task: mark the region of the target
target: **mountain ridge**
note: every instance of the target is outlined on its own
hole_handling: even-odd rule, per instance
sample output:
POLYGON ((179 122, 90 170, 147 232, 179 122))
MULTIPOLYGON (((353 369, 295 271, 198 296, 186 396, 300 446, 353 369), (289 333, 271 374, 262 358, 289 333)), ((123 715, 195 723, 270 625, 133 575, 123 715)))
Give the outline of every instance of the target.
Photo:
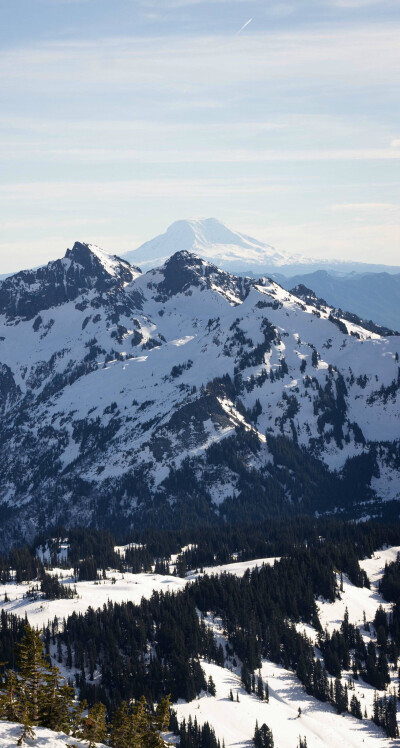
POLYGON ((235 276, 188 252, 176 252, 162 267, 143 273, 116 258, 106 260, 97 248, 77 243, 60 262, 62 270, 72 268, 71 294, 55 303, 51 283, 55 271, 52 262, 28 278, 20 274, 0 283, 0 295, 25 293, 23 306, 2 304, 0 318, 0 512, 3 539, 17 536, 16 517, 21 524, 20 537, 32 537, 40 526, 83 523, 114 527, 190 524, 200 520, 214 522, 279 513, 341 511, 356 517, 383 511, 379 500, 398 502, 399 446, 400 338, 364 329, 360 320, 339 318, 334 308, 295 296, 268 278, 257 280, 235 276))

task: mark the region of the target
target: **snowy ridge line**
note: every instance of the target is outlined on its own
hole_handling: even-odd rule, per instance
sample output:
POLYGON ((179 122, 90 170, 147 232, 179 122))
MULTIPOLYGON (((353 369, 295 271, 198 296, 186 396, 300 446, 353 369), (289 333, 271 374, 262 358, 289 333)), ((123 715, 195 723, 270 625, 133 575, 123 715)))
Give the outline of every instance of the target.
MULTIPOLYGON (((141 520, 141 485, 150 499, 157 497, 166 517, 173 513, 179 490, 170 486, 186 486, 179 474, 189 462, 203 506, 210 501, 210 514, 216 518, 240 491, 239 473, 227 461, 223 449, 215 449, 226 439, 234 440, 237 460, 250 477, 256 472, 263 488, 271 478, 281 484, 281 500, 288 512, 299 499, 290 483, 290 465, 285 474, 269 443, 278 437, 289 441, 288 450, 304 450, 333 474, 351 468, 363 476, 357 516, 379 512, 379 503, 369 509, 369 499, 397 500, 400 495, 397 453, 400 448, 400 336, 385 337, 346 320, 333 318, 331 307, 315 308, 271 281, 237 277, 188 252, 176 252, 162 267, 142 274, 125 261, 109 257, 97 248, 77 242, 64 259, 37 270, 21 273, 0 283, 0 510, 10 514, 0 533, 4 543, 16 538, 16 519, 20 520, 23 536, 32 538, 45 521, 54 526, 61 511, 67 524, 88 524, 100 515, 106 527, 116 522, 126 528, 141 520), (255 441, 243 439, 242 430, 255 441)), ((252 499, 252 493, 241 498, 243 504, 252 499)), ((321 507, 335 512, 337 506, 321 507)), ((321 511, 317 505, 306 510, 321 511)))

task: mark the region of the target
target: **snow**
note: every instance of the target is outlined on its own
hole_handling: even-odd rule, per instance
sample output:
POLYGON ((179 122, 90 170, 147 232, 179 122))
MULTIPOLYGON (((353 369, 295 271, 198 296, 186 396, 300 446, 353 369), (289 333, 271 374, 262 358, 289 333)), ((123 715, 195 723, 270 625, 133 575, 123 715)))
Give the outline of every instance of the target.
POLYGON ((146 268, 158 266, 177 250, 192 252, 216 264, 222 261, 232 266, 251 268, 263 265, 279 266, 284 264, 301 262, 303 258, 288 255, 278 251, 269 245, 240 233, 232 231, 226 226, 215 218, 180 220, 175 222, 168 228, 166 232, 145 243, 137 249, 124 254, 124 258, 136 265, 146 268))
MULTIPOLYGON (((207 679, 211 674, 216 686, 216 697, 203 693, 197 699, 189 703, 181 702, 175 705, 180 720, 190 715, 201 724, 207 721, 213 726, 219 738, 225 740, 226 748, 249 748, 257 719, 259 726, 265 722, 272 730, 276 748, 296 748, 299 736, 306 737, 309 748, 335 748, 339 745, 350 748, 373 748, 384 745, 391 746, 397 745, 398 741, 388 741, 370 719, 359 721, 349 715, 339 716, 333 707, 307 695, 294 673, 265 659, 260 672, 264 683, 268 682, 270 699, 268 704, 245 692, 240 683, 240 660, 235 668, 229 659, 224 668, 202 660, 202 665, 207 679), (231 688, 234 695, 233 703, 229 698, 231 688)), ((107 570, 107 579, 98 584, 91 582, 77 582, 78 600, 30 601, 22 596, 30 585, 7 584, 0 587, 0 598, 7 592, 10 603, 1 603, 0 607, 22 616, 26 615, 32 624, 40 627, 56 616, 60 621, 73 611, 84 612, 90 606, 98 608, 109 600, 120 602, 128 600, 139 602, 142 596, 149 598, 154 590, 179 590, 199 576, 199 572, 189 571, 185 579, 148 573, 136 575, 107 570)), ((372 621, 379 605, 389 608, 378 593, 377 587, 386 563, 396 560, 399 546, 382 549, 360 563, 370 578, 372 590, 354 587, 344 575, 341 598, 332 603, 319 599, 317 604, 322 625, 330 631, 340 626, 347 606, 350 621, 360 626, 366 641, 371 635, 362 628, 364 610, 368 622, 372 621)), ((208 574, 232 573, 242 578, 246 570, 273 564, 280 559, 272 557, 208 567, 203 570, 208 574)), ((37 730, 38 739, 31 745, 43 748, 64 748, 64 737, 44 730, 37 730)), ((371 715, 374 689, 360 680, 354 682, 354 690, 363 708, 371 715)), ((10 746, 19 728, 0 722, 0 746, 10 746)), ((206 622, 213 630, 219 643, 226 643, 221 620, 208 615, 206 622)), ((311 640, 316 641, 316 632, 310 625, 298 624, 311 640)), ((56 570, 64 575, 63 584, 71 583, 68 570, 56 570)), ((390 687, 398 687, 397 673, 391 672, 392 682, 390 687)), ((128 546, 119 546, 121 556, 128 546)), ((182 551, 194 547, 189 543, 182 551)), ((350 674, 343 674, 344 683, 350 674)))
POLYGON ((348 748, 376 748, 391 744, 389 740, 384 740, 383 732, 369 720, 359 721, 349 715, 344 716, 338 715, 332 706, 323 703, 307 695, 295 675, 281 667, 267 661, 263 662, 261 673, 264 683, 268 680, 269 690, 269 703, 262 702, 254 695, 248 695, 241 685, 240 678, 237 673, 202 660, 201 663, 207 678, 211 675, 216 685, 216 698, 204 693, 196 700, 188 704, 180 703, 175 706, 180 720, 192 716, 202 725, 206 720, 212 725, 221 741, 225 740, 226 748, 251 748, 256 720, 260 726, 265 722, 273 732, 275 748, 297 748, 299 735, 307 738, 308 748, 338 748, 339 745, 348 748), (234 701, 230 701, 229 694, 232 688, 234 701), (301 716, 297 717, 300 706, 301 716), (235 700, 239 693, 239 703, 235 700))
MULTIPOLYGON (((330 308, 323 308, 318 318, 313 307, 301 304, 298 298, 267 278, 248 287, 249 293, 239 305, 245 281, 215 270, 209 277, 210 266, 198 260, 199 285, 160 301, 157 285, 164 280, 164 268, 137 276, 120 294, 140 299, 140 306, 134 314, 121 312, 118 324, 126 329, 117 340, 118 326, 109 320, 94 289, 83 294, 78 305, 76 300, 41 312, 42 324, 37 333, 32 331, 32 319, 15 324, 0 315, 1 361, 9 367, 22 397, 34 395, 27 425, 16 432, 1 466, 0 499, 14 506, 52 493, 54 485, 38 486, 36 476, 22 498, 14 482, 15 476, 38 465, 37 445, 55 455, 66 475, 90 481, 100 493, 105 480, 116 480, 136 466, 156 491, 173 464, 177 468, 185 457, 195 457, 209 486, 204 451, 212 444, 231 435, 240 423, 257 435, 261 446, 255 467, 268 470, 271 459, 265 433, 293 435, 290 421, 281 422, 285 407, 283 393, 297 397, 298 412, 293 419, 299 445, 306 448, 319 436, 314 407, 318 387, 325 388, 330 366, 334 388, 338 370, 347 384, 347 419, 358 424, 366 440, 397 441, 400 427, 398 392, 385 403, 379 393, 382 386, 387 387, 397 378, 400 337, 383 338, 358 328, 361 340, 343 333, 329 320, 330 308), (178 428, 171 428, 171 423, 187 404, 195 406, 208 382, 228 374, 233 379, 239 357, 264 341, 261 326, 267 319, 281 335, 260 364, 240 369, 244 384, 250 385, 240 396, 246 409, 253 409, 258 398, 263 407, 256 424, 249 422, 228 397, 218 399, 225 415, 221 418, 212 413, 198 430, 195 416, 178 428), (74 434, 74 423, 85 420, 89 426, 98 418, 103 429, 113 420, 109 407, 115 401, 120 415, 117 432, 102 448, 82 457, 82 443, 74 434), (41 402, 40 397, 56 376, 68 378, 71 371, 81 366, 94 340, 100 351, 92 362, 92 369, 41 402), (288 370, 283 379, 251 385, 263 371, 277 372, 284 355, 288 370), (160 435, 167 448, 155 458, 153 443, 160 435), (249 342, 243 346, 235 337, 235 323, 249 342), (321 355, 317 369, 311 366, 313 348, 321 355), (151 337, 161 344, 151 349, 141 347, 151 337), (35 447, 26 446, 26 429, 35 439, 35 447), (131 344, 138 329, 144 339, 136 346, 131 344), (170 375, 175 367, 183 369, 177 377, 170 375), (307 361, 305 374, 300 371, 301 361, 307 361), (365 388, 356 380, 366 377, 365 388), (314 380, 307 388, 307 377, 314 380)), ((341 470, 347 458, 361 454, 363 449, 345 425, 349 440, 340 448, 329 434, 331 428, 327 424, 320 456, 330 469, 341 470)), ((373 487, 383 500, 399 497, 399 472, 395 465, 386 464, 384 454, 378 458, 381 477, 373 478, 373 487)), ((217 506, 235 490, 235 474, 213 480, 210 492, 217 506)), ((90 246, 110 273, 116 271, 119 261, 90 246)), ((138 497, 129 498, 132 510, 138 497)))
MULTIPOLYGON (((87 743, 84 743, 63 733, 51 731, 45 728, 35 727, 35 738, 26 740, 25 745, 32 748, 65 748, 65 746, 76 746, 76 748, 87 748, 87 743)), ((17 740, 21 732, 21 726, 14 723, 4 722, 0 721, 0 748, 10 748, 17 744, 17 740)), ((96 744, 101 748, 102 744, 96 744)))
MULTIPOLYGON (((273 557, 269 558, 263 558, 252 560, 238 562, 234 562, 226 564, 203 568, 203 574, 212 575, 219 575, 225 573, 233 574, 238 577, 243 577, 247 570, 252 570, 255 568, 260 568, 264 565, 268 565, 272 566, 275 562, 280 560, 280 557, 273 557)), ((202 575, 199 573, 194 571, 190 571, 186 574, 189 579, 194 579, 202 575)))
POLYGON ((78 598, 54 600, 48 600, 42 599, 34 600, 24 597, 27 591, 31 587, 30 583, 0 585, 0 610, 4 610, 22 617, 27 616, 30 623, 37 627, 41 627, 56 618, 61 621, 73 613, 85 613, 89 607, 96 609, 101 607, 109 601, 116 603, 131 601, 135 604, 139 604, 142 598, 150 598, 154 591, 162 592, 177 591, 186 585, 186 581, 178 577, 166 576, 145 573, 139 574, 122 573, 111 570, 107 571, 107 579, 96 582, 90 581, 74 582, 74 578, 59 570, 66 575, 61 581, 65 585, 75 586, 78 593, 78 598), (10 602, 4 602, 5 593, 10 602))
MULTIPOLYGON (((110 276, 118 276, 121 264, 125 265, 128 263, 124 260, 114 255, 109 254, 108 252, 93 244, 87 244, 90 250, 97 258, 101 263, 103 267, 110 276)), ((136 270, 133 275, 133 277, 137 277, 140 275, 140 271, 136 270)))
POLYGON ((400 546, 390 546, 382 549, 374 553, 371 558, 368 558, 360 561, 360 565, 366 573, 371 583, 371 586, 376 590, 384 572, 385 564, 389 564, 396 561, 398 553, 400 553, 400 546))
MULTIPOLYGON (((350 715, 338 715, 333 707, 307 695, 294 673, 267 660, 263 660, 261 674, 264 683, 269 682, 269 703, 262 702, 254 695, 247 695, 240 682, 240 661, 236 668, 226 663, 225 669, 207 661, 201 663, 207 678, 211 675, 216 686, 216 697, 204 692, 192 703, 180 703, 176 705, 179 719, 187 719, 190 715, 202 725, 206 720, 213 726, 220 740, 225 740, 226 748, 249 748, 257 719, 259 726, 265 722, 272 730, 276 748, 296 748, 299 736, 306 737, 308 748, 335 748, 339 745, 349 748, 372 748, 385 745, 394 746, 400 742, 386 739, 382 730, 374 725, 370 719, 357 720, 350 715), (228 698, 231 688, 234 696, 233 702, 228 698), (239 693, 239 703, 235 700, 239 693), (298 717, 299 706, 302 713, 298 717)), ((371 558, 359 562, 371 579, 371 590, 355 588, 344 575, 341 599, 331 603, 319 599, 318 608, 322 625, 330 631, 339 628, 347 606, 350 621, 362 627, 364 609, 368 623, 372 620, 379 605, 389 610, 389 606, 377 592, 377 585, 383 573, 385 564, 395 560, 400 547, 391 547, 376 552, 371 558)), ((374 689, 360 679, 354 682, 354 691, 348 691, 355 694, 370 718, 372 711, 374 689)), ((212 628, 219 642, 225 643, 221 619, 209 617, 205 620, 212 628)), ((316 631, 310 625, 298 624, 299 628, 312 640, 316 641, 316 631)), ((243 574, 245 563, 218 567, 220 572, 236 569, 236 573, 243 574)), ((397 671, 391 671, 391 688, 398 688, 397 671)), ((361 628, 364 637, 367 641, 371 636, 361 628)), ((343 684, 350 674, 343 674, 343 684)), ((377 692, 381 697, 385 692, 377 692)))
MULTIPOLYGON (((383 575, 385 564, 396 560, 397 554, 400 550, 400 545, 381 550, 373 554, 372 558, 361 560, 360 565, 366 573, 371 583, 371 589, 355 587, 344 573, 343 578, 343 592, 340 592, 340 598, 332 603, 321 600, 317 601, 320 620, 323 628, 327 628, 330 633, 335 629, 339 629, 344 617, 346 607, 349 613, 349 620, 362 628, 364 612, 368 623, 374 619, 377 608, 381 605, 385 610, 389 611, 392 603, 387 603, 378 592, 378 586, 379 580, 383 575)), ((339 575, 337 575, 337 583, 340 584, 339 575)))

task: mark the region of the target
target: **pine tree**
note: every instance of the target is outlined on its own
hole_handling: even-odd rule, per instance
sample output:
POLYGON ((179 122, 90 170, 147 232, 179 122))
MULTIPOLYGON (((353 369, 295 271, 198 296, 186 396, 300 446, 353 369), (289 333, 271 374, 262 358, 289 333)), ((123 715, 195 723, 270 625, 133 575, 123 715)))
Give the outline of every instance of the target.
POLYGON ((211 675, 210 675, 207 681, 207 691, 211 694, 209 695, 215 696, 216 694, 216 688, 215 684, 211 675))
POLYGON ((261 727, 258 726, 258 722, 256 722, 255 730, 253 740, 255 748, 274 748, 274 741, 273 737, 272 732, 268 726, 264 723, 261 727))
POLYGON ((131 748, 130 734, 131 730, 130 720, 131 722, 131 716, 126 702, 124 701, 116 711, 113 716, 111 727, 111 735, 110 744, 112 748, 131 748))
POLYGON ((39 724, 40 714, 40 706, 45 680, 49 670, 49 667, 44 657, 43 650, 43 645, 39 633, 27 624, 25 630, 25 634, 18 648, 17 655, 17 663, 21 680, 23 684, 23 688, 24 698, 29 705, 29 715, 33 725, 39 724))
POLYGON ((151 745, 150 740, 150 733, 151 729, 147 709, 146 699, 143 695, 134 707, 132 711, 131 724, 132 748, 147 748, 151 745))
POLYGON ((28 739, 33 739, 35 735, 33 728, 33 722, 31 714, 30 706, 25 693, 23 693, 19 705, 19 717, 18 721, 22 724, 22 731, 17 741, 17 745, 20 746, 28 739))
POLYGON ((95 744, 99 742, 105 742, 107 738, 106 711, 106 707, 100 701, 90 709, 87 716, 83 721, 82 736, 84 740, 88 741, 89 748, 95 748, 95 744))
POLYGON ((363 719, 361 706, 359 701, 355 695, 354 693, 353 695, 350 702, 350 713, 358 719, 363 719))
POLYGON ((169 694, 167 697, 161 700, 157 706, 155 717, 151 721, 151 725, 153 734, 149 743, 149 748, 159 748, 157 747, 163 748, 164 742, 161 737, 160 734, 168 729, 169 723, 171 698, 169 694))
POLYGON ((0 718, 13 722, 20 722, 20 688, 18 679, 15 673, 9 671, 6 675, 7 677, 5 686, 0 695, 0 718))
POLYGON ((40 708, 40 724, 55 731, 62 731, 68 734, 71 728, 72 717, 74 708, 74 689, 62 680, 60 672, 57 667, 53 667, 48 670, 45 683, 42 689, 40 708))

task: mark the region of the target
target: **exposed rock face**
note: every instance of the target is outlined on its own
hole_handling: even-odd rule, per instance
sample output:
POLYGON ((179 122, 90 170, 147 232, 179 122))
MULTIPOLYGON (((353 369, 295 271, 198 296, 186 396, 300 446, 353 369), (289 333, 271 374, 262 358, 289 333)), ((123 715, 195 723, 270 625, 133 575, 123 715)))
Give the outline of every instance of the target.
POLYGON ((107 255, 98 248, 77 242, 64 258, 34 271, 20 272, 0 284, 0 541, 34 536, 35 532, 56 523, 92 523, 123 530, 134 524, 168 526, 190 522, 256 519, 273 513, 338 511, 356 517, 397 510, 400 463, 400 337, 383 335, 382 328, 366 329, 358 317, 329 307, 308 288, 298 287, 291 293, 268 279, 254 280, 236 277, 185 251, 176 252, 162 267, 143 274, 125 261, 107 255))
POLYGON ((22 271, 0 282, 0 313, 12 319, 17 317, 27 320, 31 319, 43 311, 75 299, 85 291, 93 289, 105 293, 114 288, 119 288, 128 283, 136 276, 138 271, 126 261, 111 257, 104 265, 105 254, 97 252, 89 245, 76 242, 71 250, 67 250, 65 257, 35 270, 22 271))

